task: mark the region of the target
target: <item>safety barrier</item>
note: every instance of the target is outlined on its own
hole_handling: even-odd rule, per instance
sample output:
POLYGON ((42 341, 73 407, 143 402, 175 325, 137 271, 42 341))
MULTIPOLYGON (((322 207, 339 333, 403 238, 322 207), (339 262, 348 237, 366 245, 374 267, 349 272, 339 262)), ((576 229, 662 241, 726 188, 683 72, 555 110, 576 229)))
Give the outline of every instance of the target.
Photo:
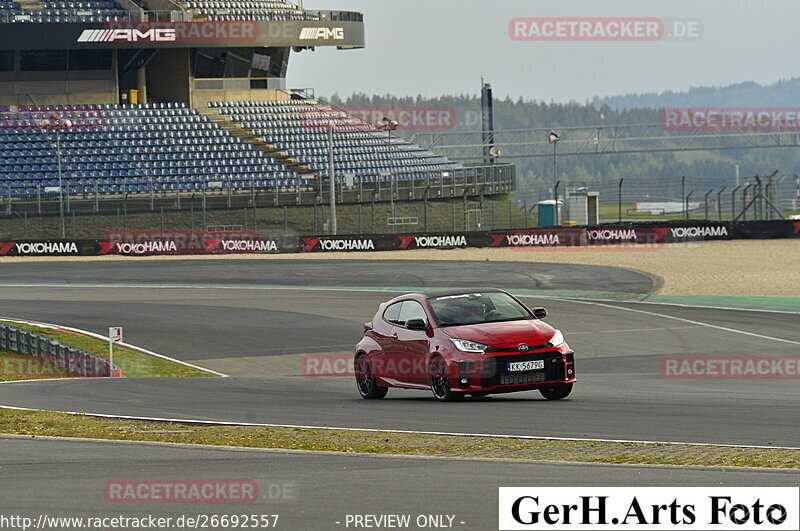
POLYGON ((105 240, 57 240, 35 241, 28 240, 0 241, 0 256, 72 256, 190 254, 244 254, 399 250, 429 248, 500 247, 544 247, 587 246, 617 244, 657 244, 709 240, 800 238, 800 220, 777 220, 772 221, 721 222, 691 221, 619 223, 585 227, 528 228, 481 232, 421 233, 286 237, 264 237, 253 231, 210 232, 206 231, 124 231, 107 234, 105 240))
POLYGON ((6 350, 35 357, 44 362, 48 362, 58 370, 66 370, 74 376, 95 377, 122 376, 121 370, 115 365, 111 366, 109 360, 85 350, 65 344, 41 334, 6 324, 0 323, 0 349, 6 350))

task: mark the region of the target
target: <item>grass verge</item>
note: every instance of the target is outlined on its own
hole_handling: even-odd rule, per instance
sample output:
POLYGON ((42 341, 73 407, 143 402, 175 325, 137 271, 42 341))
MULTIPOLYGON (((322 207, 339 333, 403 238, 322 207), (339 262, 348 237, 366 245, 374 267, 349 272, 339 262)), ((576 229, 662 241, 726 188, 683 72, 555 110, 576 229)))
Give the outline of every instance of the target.
MULTIPOLYGON (((124 347, 114 346, 114 364, 121 368, 123 376, 128 377, 206 377, 212 375, 203 371, 166 360, 153 357, 124 347)), ((7 324, 20 328, 36 332, 69 345, 83 349, 106 358, 108 357, 108 343, 104 341, 91 337, 60 329, 48 328, 9 321, 1 321, 7 324)), ((15 380, 48 377, 64 377, 52 375, 58 369, 46 363, 41 363, 37 366, 33 361, 26 363, 20 363, 26 367, 17 374, 18 369, 12 367, 8 372, 0 375, 0 379, 15 380), (37 370, 41 371, 42 376, 34 375, 37 370)), ((23 360, 36 360, 31 356, 18 355, 11 353, 15 358, 2 358, 9 359, 8 364, 18 356, 22 356, 23 360)))
POLYGON ((435 456, 455 458, 508 459, 530 462, 559 461, 585 463, 735 467, 749 467, 800 470, 800 450, 700 446, 684 444, 622 443, 588 441, 532 440, 495 437, 482 437, 396 433, 388 432, 269 427, 214 426, 185 423, 143 421, 101 418, 52 412, 0 409, 0 433, 21 435, 94 438, 98 439, 214 445, 228 447, 262 448, 412 456, 435 456))

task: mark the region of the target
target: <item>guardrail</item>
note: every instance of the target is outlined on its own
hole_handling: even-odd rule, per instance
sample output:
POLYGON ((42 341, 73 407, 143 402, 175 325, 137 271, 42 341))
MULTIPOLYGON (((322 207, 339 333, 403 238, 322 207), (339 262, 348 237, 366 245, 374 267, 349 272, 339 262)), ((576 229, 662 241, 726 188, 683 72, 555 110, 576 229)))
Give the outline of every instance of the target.
POLYGON ((44 362, 50 362, 56 369, 65 370, 74 375, 88 377, 122 377, 121 371, 116 365, 112 367, 108 359, 79 348, 65 344, 41 334, 2 323, 0 323, 0 349, 6 350, 35 357, 44 362))

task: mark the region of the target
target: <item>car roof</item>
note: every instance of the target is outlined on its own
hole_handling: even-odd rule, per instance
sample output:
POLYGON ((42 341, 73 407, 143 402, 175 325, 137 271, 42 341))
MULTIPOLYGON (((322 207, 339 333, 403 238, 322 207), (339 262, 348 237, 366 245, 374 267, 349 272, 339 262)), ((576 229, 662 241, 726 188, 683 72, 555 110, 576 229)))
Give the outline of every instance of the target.
POLYGON ((422 295, 428 299, 433 299, 441 297, 457 295, 461 295, 477 293, 504 292, 503 290, 496 288, 466 288, 443 290, 438 290, 422 293, 422 295))

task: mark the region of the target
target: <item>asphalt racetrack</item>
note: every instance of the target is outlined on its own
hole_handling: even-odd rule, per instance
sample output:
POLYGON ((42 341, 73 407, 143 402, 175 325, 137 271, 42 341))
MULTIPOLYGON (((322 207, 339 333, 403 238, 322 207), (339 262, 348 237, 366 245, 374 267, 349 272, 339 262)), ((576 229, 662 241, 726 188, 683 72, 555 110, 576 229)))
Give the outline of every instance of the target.
POLYGON ((601 267, 489 262, 321 261, 274 260, 132 261, 4 263, 0 279, 3 316, 55 323, 104 334, 108 326, 124 325, 127 342, 231 376, 212 379, 141 379, 23 382, 0 385, 0 405, 149 417, 295 425, 475 433, 778 446, 797 446, 800 435, 796 414, 800 407, 796 380, 682 380, 661 378, 661 358, 666 355, 754 354, 775 355, 796 353, 800 338, 796 315, 625 303, 607 303, 539 298, 526 300, 531 305, 545 305, 551 313, 546 321, 561 329, 576 354, 578 382, 569 400, 552 403, 531 392, 492 396, 453 404, 436 404, 426 392, 391 389, 387 401, 361 401, 350 377, 319 378, 304 374, 304 357, 310 354, 349 354, 379 302, 394 296, 393 287, 495 286, 510 289, 587 289, 646 293, 654 288, 646 274, 601 267))
POLYGON ((605 486, 619 484, 630 486, 796 486, 796 474, 777 471, 731 470, 700 468, 558 464, 350 455, 176 447, 153 445, 0 438, 0 466, 5 486, 1 507, 14 508, 13 512, 37 520, 38 515, 85 517, 142 516, 150 514, 177 519, 184 515, 213 514, 233 515, 252 514, 279 515, 277 530, 344 530, 347 514, 370 514, 448 515, 453 517, 453 529, 478 530, 497 529, 497 495, 499 486, 545 485, 550 486, 605 486), (250 504, 118 503, 106 501, 104 484, 125 478, 246 479, 259 483, 259 502, 250 504))
MULTIPOLYGON (((3 263, 0 275, 1 316, 60 324, 105 335, 108 326, 125 326, 125 342, 226 374, 229 378, 143 379, 131 378, 0 383, 0 405, 144 417, 315 426, 777 446, 798 446, 800 398, 796 380, 681 380, 661 378, 661 357, 674 354, 796 354, 800 339, 796 315, 625 303, 607 303, 538 297, 525 302, 549 308, 548 322, 561 329, 576 354, 578 382, 569 400, 548 403, 535 391, 438 404, 427 392, 392 389, 383 401, 364 401, 358 395, 351 377, 319 377, 306 374, 305 357, 328 353, 350 359, 364 323, 372 318, 378 304, 404 289, 487 285, 511 289, 593 290, 645 294, 654 290, 653 279, 635 271, 549 264, 240 259, 236 260, 3 263)), ((452 529, 496 529, 498 486, 797 486, 797 473, 771 470, 536 463, 450 458, 419 458, 207 448, 0 436, 0 477, 3 515, 75 517, 168 517, 224 515, 279 515, 278 529, 328 530, 347 529, 347 516, 395 514, 452 519, 452 529), (154 503, 115 503, 104 496, 109 480, 177 481, 243 479, 259 482, 264 497, 251 504, 154 503)), ((78 528, 77 524, 59 524, 58 529, 78 528)))

